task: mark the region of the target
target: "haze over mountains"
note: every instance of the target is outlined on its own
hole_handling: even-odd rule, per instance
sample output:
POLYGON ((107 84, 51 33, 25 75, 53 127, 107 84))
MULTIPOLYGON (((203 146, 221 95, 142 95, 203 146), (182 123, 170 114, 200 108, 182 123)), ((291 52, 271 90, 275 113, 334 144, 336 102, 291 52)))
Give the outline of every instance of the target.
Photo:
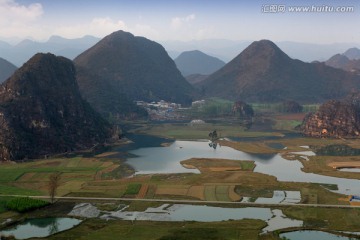
POLYGON ((18 68, 15 65, 2 58, 0 58, 0 83, 1 83, 11 76, 15 71, 18 68))
MULTIPOLYGON (((198 90, 188 83, 177 68, 175 63, 160 44, 142 37, 137 37, 128 32, 118 31, 107 36, 75 58, 73 62, 68 59, 50 54, 36 54, 0 86, 0 158, 10 160, 42 157, 51 154, 87 148, 106 141, 115 135, 109 123, 100 116, 100 114, 109 119, 114 116, 119 119, 134 119, 146 116, 146 111, 136 105, 133 101, 157 101, 162 100, 189 105, 194 99, 217 97, 236 101, 240 100, 248 102, 279 102, 294 100, 300 103, 318 103, 333 99, 340 99, 349 94, 352 90, 360 88, 360 75, 331 67, 319 62, 307 63, 292 59, 270 40, 263 40, 254 42, 227 64, 198 51, 187 52, 178 58, 178 63, 182 59, 187 68, 194 67, 196 73, 209 73, 217 68, 221 68, 208 76, 200 74, 191 75, 198 90), (207 68, 202 68, 204 62, 207 68)), ((357 57, 357 49, 352 49, 339 57, 350 61, 347 56, 357 57)), ((52 38, 50 42, 61 45, 65 40, 61 38, 52 38)))
MULTIPOLYGON (((12 45, 0 40, 0 56, 19 67, 35 54, 39 52, 50 52, 56 55, 60 55, 72 59, 99 41, 101 39, 91 36, 87 36, 76 39, 68 39, 58 36, 52 36, 47 42, 39 42, 27 39, 15 45, 12 45)), ((196 49, 218 58, 225 62, 229 61, 246 48, 253 41, 240 41, 220 39, 205 39, 203 40, 195 40, 186 42, 182 41, 159 41, 164 47, 170 56, 174 59, 182 52, 196 49)), ((360 47, 360 44, 352 43, 317 44, 293 42, 288 41, 286 42, 277 42, 276 44, 287 53, 290 57, 304 61, 311 62, 316 60, 323 61, 340 52, 343 52, 352 47, 360 47)))
MULTIPOLYGON (((219 58, 225 62, 229 62, 254 41, 240 41, 220 39, 205 39, 203 40, 195 40, 186 42, 182 41, 160 41, 160 42, 168 52, 171 57, 175 59, 182 52, 196 49, 205 52, 210 55, 219 58)), ((277 45, 292 58, 301 60, 306 62, 319 61, 324 61, 337 53, 346 51, 348 49, 354 47, 360 47, 360 43, 342 43, 324 44, 306 43, 286 41, 276 42, 277 45)))
POLYGON ((337 54, 333 56, 324 63, 327 65, 336 68, 343 69, 343 70, 360 74, 360 49, 356 48, 351 48, 342 54, 337 54))
POLYGON ((217 58, 208 55, 198 50, 195 50, 191 51, 186 51, 180 54, 174 61, 177 67, 180 71, 184 77, 195 74, 208 75, 213 73, 218 70, 225 65, 225 62, 217 58))
POLYGON ((81 98, 75 77, 75 67, 71 61, 62 57, 57 57, 51 54, 36 54, 0 86, 0 160, 16 160, 38 158, 42 158, 46 155, 90 148, 96 144, 101 143, 112 137, 113 132, 110 125, 81 98))
POLYGON ((0 42, 0 57, 1 57, 14 64, 19 67, 25 62, 29 59, 35 54, 41 52, 45 53, 50 52, 56 55, 63 56, 72 59, 99 41, 99 39, 95 37, 89 36, 85 36, 81 38, 75 39, 69 39, 63 38, 59 36, 52 36, 48 41, 44 42, 38 42, 26 39, 17 44, 13 46, 4 42, 0 42))
POLYGON ((168 55, 164 48, 159 44, 142 37, 136 37, 130 33, 122 31, 118 31, 109 35, 92 47, 74 59, 75 64, 78 72, 77 76, 80 89, 83 95, 95 109, 105 114, 111 113, 122 114, 116 107, 120 105, 124 99, 134 100, 153 101, 164 100, 184 104, 190 104, 195 94, 193 87, 185 80, 177 68, 174 62, 168 55))
POLYGON ((347 58, 351 60, 355 60, 360 59, 360 49, 354 47, 347 50, 347 51, 342 54, 347 57, 347 58))
POLYGON ((263 40, 254 42, 229 63, 197 85, 207 97, 213 96, 234 100, 239 99, 250 102, 275 102, 287 100, 294 100, 303 103, 318 102, 322 102, 329 99, 334 99, 341 98, 348 94, 353 88, 358 88, 360 83, 359 76, 337 69, 329 67, 322 63, 305 63, 299 60, 293 60, 271 41, 267 40, 263 40))

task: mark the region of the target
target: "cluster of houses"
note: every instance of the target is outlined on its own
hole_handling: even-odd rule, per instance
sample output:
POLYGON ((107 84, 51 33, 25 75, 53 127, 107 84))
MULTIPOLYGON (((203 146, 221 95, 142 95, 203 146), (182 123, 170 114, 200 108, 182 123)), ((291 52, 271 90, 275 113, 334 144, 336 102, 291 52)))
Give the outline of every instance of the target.
POLYGON ((182 119, 183 117, 181 114, 181 104, 173 103, 162 100, 158 102, 153 102, 149 103, 144 101, 136 101, 136 104, 146 109, 149 115, 151 120, 171 120, 182 119))
MULTIPOLYGON (((181 104, 169 102, 162 100, 161 101, 155 102, 135 101, 136 105, 145 108, 148 113, 151 120, 159 121, 172 120, 183 120, 186 118, 183 114, 185 110, 188 110, 188 108, 182 108, 181 104)), ((192 108, 197 108, 201 107, 205 104, 205 100, 200 100, 192 102, 192 108)))

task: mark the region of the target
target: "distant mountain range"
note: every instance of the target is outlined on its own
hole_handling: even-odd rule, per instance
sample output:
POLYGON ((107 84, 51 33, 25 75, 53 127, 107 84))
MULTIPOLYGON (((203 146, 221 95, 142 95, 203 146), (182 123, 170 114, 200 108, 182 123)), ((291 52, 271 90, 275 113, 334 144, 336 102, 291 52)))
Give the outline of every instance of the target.
POLYGON ((0 41, 0 57, 5 59, 19 67, 28 60, 35 54, 40 52, 45 53, 50 52, 56 55, 63 56, 72 59, 99 41, 97 37, 87 36, 76 39, 66 39, 59 36, 53 36, 46 42, 38 42, 30 40, 24 40, 14 46, 0 41))
MULTIPOLYGON (((205 52, 210 55, 218 58, 226 62, 228 62, 234 58, 242 51, 254 41, 240 41, 220 39, 205 39, 203 40, 196 40, 184 42, 185 41, 160 41, 160 42, 168 52, 170 56, 174 59, 182 52, 196 49, 205 52)), ((306 62, 319 61, 324 61, 337 53, 346 51, 348 49, 354 47, 360 47, 360 43, 345 43, 323 44, 304 43, 298 42, 280 41, 275 43, 292 58, 301 60, 306 62)))
POLYGON ((219 97, 234 100, 241 100, 249 102, 277 102, 287 100, 294 100, 303 103, 307 103, 322 102, 329 99, 336 99, 341 98, 348 94, 353 88, 357 89, 360 85, 360 81, 359 76, 337 69, 327 66, 323 63, 306 63, 299 60, 292 59, 287 55, 277 46, 272 42, 267 40, 255 41, 236 57, 222 68, 208 77, 197 85, 205 95, 207 97, 219 97))
POLYGON ((341 69, 359 74, 360 74, 360 49, 356 48, 352 48, 341 54, 337 54, 333 56, 325 62, 325 64, 332 67, 341 69))
POLYGON ((18 160, 38 158, 43 158, 49 155, 83 149, 87 149, 99 143, 103 143, 112 137, 113 131, 110 125, 82 99, 75 78, 75 67, 71 61, 62 57, 57 57, 51 54, 36 54, 6 81, 0 87, 0 160, 18 160))
POLYGON ((177 67, 180 71, 184 77, 195 74, 208 75, 212 74, 213 73, 218 70, 225 65, 225 62, 215 57, 210 56, 198 50, 194 50, 192 51, 186 51, 180 54, 174 61, 177 67))
POLYGON ((356 60, 360 59, 360 49, 354 47, 347 50, 347 51, 342 54, 348 58, 348 59, 352 60, 356 60))
MULTIPOLYGON (((4 41, 0 41, 0 57, 4 58, 19 67, 36 53, 41 52, 45 53, 50 52, 56 55, 64 56, 70 59, 72 59, 99 41, 101 39, 91 36, 86 36, 82 38, 74 39, 68 39, 57 36, 52 36, 47 42, 39 42, 31 40, 25 40, 15 45, 11 45, 4 41)), ((220 39, 206 39, 202 40, 195 40, 186 42, 182 41, 160 41, 170 56, 174 59, 179 56, 182 52, 195 49, 201 51, 218 58, 225 62, 228 62, 235 57, 240 52, 244 50, 253 41, 240 41, 220 39)), ((299 59, 306 62, 319 61, 324 61, 337 53, 345 51, 350 48, 356 47, 360 48, 360 43, 345 43, 323 44, 316 44, 284 41, 275 43, 282 49, 292 58, 299 59)))
POLYGON ((78 74, 77 77, 79 86, 83 96, 86 98, 93 107, 103 114, 127 114, 137 109, 132 104, 133 100, 154 101, 162 100, 184 104, 190 104, 196 93, 192 86, 187 82, 176 67, 175 63, 168 55, 164 48, 159 44, 142 37, 136 37, 130 33, 122 31, 118 31, 107 36, 100 41, 95 45, 74 59, 78 74))
POLYGON ((17 68, 16 66, 6 60, 2 58, 0 58, 0 83, 1 83, 11 76, 15 71, 17 68))

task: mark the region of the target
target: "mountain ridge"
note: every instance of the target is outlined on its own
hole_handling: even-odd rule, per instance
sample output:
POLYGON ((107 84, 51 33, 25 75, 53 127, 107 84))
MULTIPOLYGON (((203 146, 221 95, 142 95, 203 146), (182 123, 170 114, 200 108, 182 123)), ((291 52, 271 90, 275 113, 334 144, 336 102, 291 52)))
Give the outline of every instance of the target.
POLYGON ((8 61, 7 60, 0 57, 0 83, 4 82, 7 78, 8 78, 16 71, 17 67, 13 64, 8 61))
POLYGON ((322 63, 307 63, 297 60, 291 58, 272 42, 268 40, 260 40, 252 43, 236 57, 222 68, 197 85, 207 96, 223 97, 232 100, 243 100, 249 102, 277 102, 287 100, 292 100, 303 103, 318 102, 322 102, 329 99, 344 97, 353 88, 359 88, 359 77, 341 70, 329 67, 322 63))
MULTIPOLYGON (((105 98, 105 92, 111 91, 114 95, 118 95, 133 101, 137 100, 148 101, 156 101, 163 100, 185 104, 190 104, 195 91, 191 85, 184 79, 176 67, 175 63, 168 55, 165 50, 160 44, 142 37, 136 37, 130 33, 122 31, 117 31, 105 37, 92 47, 87 50, 73 60, 78 71, 78 81, 80 89, 84 97, 99 111, 115 112, 111 105, 110 100, 105 98), (98 106, 100 102, 104 102, 103 106, 108 105, 107 109, 102 109, 98 106), (92 89, 95 83, 98 89, 92 89)), ((121 104, 120 99, 116 104, 121 104)))

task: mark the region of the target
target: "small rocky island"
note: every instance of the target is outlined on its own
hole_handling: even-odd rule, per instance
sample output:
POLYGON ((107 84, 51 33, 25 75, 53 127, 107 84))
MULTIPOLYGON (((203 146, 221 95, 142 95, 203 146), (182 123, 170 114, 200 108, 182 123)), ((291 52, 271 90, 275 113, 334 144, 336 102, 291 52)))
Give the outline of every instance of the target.
POLYGON ((23 160, 37 158, 43 158, 51 154, 62 153, 91 147, 99 143, 103 143, 112 136, 113 131, 109 123, 93 110, 88 103, 81 98, 75 75, 75 67, 70 60, 50 54, 36 54, 0 86, 0 161, 15 160, 23 160))

